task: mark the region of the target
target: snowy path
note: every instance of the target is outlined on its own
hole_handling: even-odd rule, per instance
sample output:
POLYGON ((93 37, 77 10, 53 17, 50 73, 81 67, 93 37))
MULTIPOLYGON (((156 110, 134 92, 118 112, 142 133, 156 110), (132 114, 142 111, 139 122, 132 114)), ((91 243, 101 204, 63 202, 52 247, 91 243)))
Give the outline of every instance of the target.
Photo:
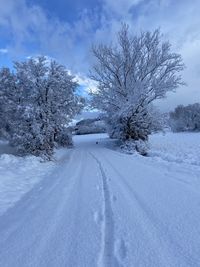
POLYGON ((106 148, 108 142, 107 138, 101 139, 98 135, 75 137, 75 149, 66 151, 51 174, 40 182, 9 210, 0 217, 0 266, 19 267, 62 266, 71 267, 101 267, 168 266, 200 266, 200 167, 156 160, 157 159, 122 154, 106 148), (100 144, 95 144, 98 139, 100 144))

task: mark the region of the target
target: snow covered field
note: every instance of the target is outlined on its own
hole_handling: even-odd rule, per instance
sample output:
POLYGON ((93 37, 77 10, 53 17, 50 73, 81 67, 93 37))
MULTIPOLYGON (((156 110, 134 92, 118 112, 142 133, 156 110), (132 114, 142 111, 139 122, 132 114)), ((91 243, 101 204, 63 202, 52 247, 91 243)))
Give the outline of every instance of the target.
POLYGON ((44 267, 65 266, 109 267, 156 266, 170 267, 183 266, 200 266, 200 158, 199 154, 200 134, 194 133, 186 133, 177 134, 167 133, 166 135, 158 134, 151 136, 150 141, 151 148, 149 157, 123 154, 109 148, 113 141, 109 140, 106 135, 97 135, 75 136, 75 149, 64 149, 59 151, 56 156, 57 160, 51 163, 41 163, 35 157, 19 158, 12 155, 3 154, 0 158, 0 206, 1 210, 0 223, 0 266, 14 266, 18 267, 40 266, 44 267))
POLYGON ((155 134, 151 136, 150 137, 150 156, 157 157, 170 162, 185 163, 196 165, 200 166, 200 133, 173 133, 169 132, 164 134, 163 133, 155 134))

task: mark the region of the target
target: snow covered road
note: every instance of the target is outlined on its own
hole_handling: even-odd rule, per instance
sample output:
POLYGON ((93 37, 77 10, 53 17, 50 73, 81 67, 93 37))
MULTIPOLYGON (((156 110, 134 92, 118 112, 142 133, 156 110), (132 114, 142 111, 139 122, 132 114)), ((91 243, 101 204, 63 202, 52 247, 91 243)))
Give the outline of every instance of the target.
POLYGON ((75 136, 75 148, 66 151, 59 160, 52 172, 39 183, 11 208, 0 217, 0 266, 19 267, 58 267, 62 266, 71 267, 104 267, 173 266, 200 266, 200 167, 195 165, 174 163, 154 158, 145 158, 140 156, 123 154, 107 148, 110 141, 103 135, 75 136))

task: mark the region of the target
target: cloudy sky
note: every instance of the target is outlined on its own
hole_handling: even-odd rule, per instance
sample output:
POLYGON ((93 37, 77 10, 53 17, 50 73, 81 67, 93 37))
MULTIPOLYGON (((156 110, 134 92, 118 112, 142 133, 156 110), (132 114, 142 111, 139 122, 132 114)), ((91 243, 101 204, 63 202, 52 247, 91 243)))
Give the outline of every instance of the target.
POLYGON ((23 59, 27 57, 42 54, 55 58, 61 63, 66 65, 72 72, 78 74, 81 78, 80 80, 85 89, 92 84, 87 78, 88 71, 92 62, 92 58, 90 48, 92 43, 107 42, 112 41, 122 21, 130 24, 132 31, 136 33, 142 30, 151 30, 160 27, 164 39, 168 39, 172 44, 173 50, 182 54, 183 59, 186 66, 183 77, 188 86, 179 88, 176 94, 169 94, 166 100, 160 102, 160 107, 164 110, 172 109, 178 104, 186 104, 200 101, 200 0, 194 0, 100 0, 10 0, 0 0, 0 66, 10 66, 13 60, 23 59))

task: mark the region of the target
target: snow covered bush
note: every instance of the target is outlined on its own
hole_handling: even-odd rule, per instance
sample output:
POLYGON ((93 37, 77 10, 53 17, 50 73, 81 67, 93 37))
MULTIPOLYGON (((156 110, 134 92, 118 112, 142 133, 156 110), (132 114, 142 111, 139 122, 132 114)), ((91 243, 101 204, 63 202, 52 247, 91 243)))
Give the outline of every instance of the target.
POLYGON ((118 138, 121 140, 127 140, 131 139, 136 140, 141 140, 146 141, 149 134, 153 133, 154 132, 161 131, 163 126, 163 119, 161 118, 161 114, 156 110, 153 108, 148 108, 146 111, 144 108, 143 112, 139 112, 134 114, 131 116, 127 116, 127 114, 123 117, 124 113, 120 116, 117 114, 109 118, 107 118, 107 127, 108 133, 111 138, 118 138))
POLYGON ((141 140, 146 142, 152 130, 153 122, 156 119, 152 117, 151 107, 154 100, 165 97, 166 92, 175 90, 182 82, 181 77, 178 73, 184 69, 181 56, 171 52, 171 48, 169 42, 161 42, 161 36, 159 30, 152 32, 144 32, 137 36, 131 35, 127 25, 123 24, 121 29, 118 34, 118 43, 114 45, 105 45, 101 44, 93 47, 93 53, 96 59, 96 64, 91 72, 91 78, 95 80, 98 84, 97 90, 91 93, 93 106, 105 112, 108 118, 109 132, 113 137, 123 140, 141 140))
MULTIPOLYGON (((73 76, 69 74, 65 67, 59 64, 55 60, 50 60, 45 57, 39 57, 35 58, 31 58, 23 62, 16 62, 14 66, 14 74, 7 71, 7 75, 3 69, 0 76, 0 88, 3 93, 5 103, 12 103, 7 106, 9 119, 5 119, 9 122, 10 134, 10 143, 17 147, 19 152, 22 154, 32 154, 38 156, 42 155, 48 158, 52 155, 57 136, 62 136, 60 143, 71 143, 71 139, 63 135, 63 130, 75 115, 80 111, 83 106, 82 98, 76 95, 77 84, 73 76)), ((5 114, 6 110, 5 108, 2 113, 5 114)))
POLYGON ((176 132, 187 131, 200 131, 200 104, 198 103, 194 103, 196 104, 191 104, 186 106, 180 105, 176 107, 174 111, 170 113, 170 116, 169 123, 172 130, 172 131, 176 132))
POLYGON ((17 101, 17 99, 15 95, 16 90, 15 83, 16 82, 15 77, 8 68, 2 68, 0 71, 0 137, 6 139, 8 139, 11 131, 10 122, 13 118, 15 114, 16 110, 16 106, 15 101, 17 101))
POLYGON ((147 141, 139 140, 126 140, 120 147, 125 153, 129 153, 131 154, 135 151, 142 155, 143 156, 147 156, 147 152, 149 148, 148 142, 147 141))
POLYGON ((63 128, 63 130, 58 133, 55 138, 55 141, 57 145, 62 147, 71 146, 73 145, 72 139, 72 135, 71 131, 65 128, 63 128))

